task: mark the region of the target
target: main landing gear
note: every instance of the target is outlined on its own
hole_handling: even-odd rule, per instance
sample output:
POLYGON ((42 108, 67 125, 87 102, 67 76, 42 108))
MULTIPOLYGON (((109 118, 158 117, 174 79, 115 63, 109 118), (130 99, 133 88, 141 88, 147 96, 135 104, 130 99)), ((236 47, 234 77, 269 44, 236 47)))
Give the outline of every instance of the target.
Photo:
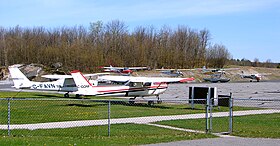
MULTIPOLYGON (((69 98, 70 96, 69 97, 69 92, 68 92, 64 94, 64 98, 69 98)), ((78 94, 75 95, 76 98, 80 98, 82 96, 78 94)))
POLYGON ((68 92, 64 94, 64 98, 69 98, 69 93, 68 92))
POLYGON ((129 104, 135 104, 135 101, 136 97, 132 98, 129 98, 129 104))
MULTIPOLYGON (((156 95, 157 100, 148 100, 148 105, 150 106, 155 104, 156 101, 158 103, 156 104, 161 104, 162 103, 162 99, 161 101, 159 95, 156 95)), ((128 100, 129 104, 135 104, 135 101, 136 97, 132 98, 129 98, 129 102, 128 100)))

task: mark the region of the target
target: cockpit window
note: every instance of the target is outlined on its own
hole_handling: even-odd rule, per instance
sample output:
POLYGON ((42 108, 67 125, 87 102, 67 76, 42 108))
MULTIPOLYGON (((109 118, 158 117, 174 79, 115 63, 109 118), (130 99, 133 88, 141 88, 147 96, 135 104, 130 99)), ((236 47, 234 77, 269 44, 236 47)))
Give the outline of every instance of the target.
POLYGON ((145 81, 144 86, 151 86, 151 82, 146 82, 145 81))

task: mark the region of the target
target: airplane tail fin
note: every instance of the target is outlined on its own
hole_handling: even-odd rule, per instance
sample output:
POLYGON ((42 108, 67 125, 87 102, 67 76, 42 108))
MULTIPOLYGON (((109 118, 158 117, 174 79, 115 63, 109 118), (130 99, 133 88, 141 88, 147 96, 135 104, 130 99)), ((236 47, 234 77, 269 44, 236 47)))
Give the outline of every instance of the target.
POLYGON ((8 66, 10 67, 8 68, 10 73, 10 75, 13 81, 14 85, 13 87, 17 89, 28 88, 32 87, 31 86, 31 81, 19 70, 18 66, 14 66, 16 65, 12 66, 8 66))
POLYGON ((80 71, 76 70, 75 70, 71 72, 71 74, 78 89, 78 92, 77 90, 76 94, 85 95, 96 95, 97 93, 94 89, 93 85, 84 77, 80 71))

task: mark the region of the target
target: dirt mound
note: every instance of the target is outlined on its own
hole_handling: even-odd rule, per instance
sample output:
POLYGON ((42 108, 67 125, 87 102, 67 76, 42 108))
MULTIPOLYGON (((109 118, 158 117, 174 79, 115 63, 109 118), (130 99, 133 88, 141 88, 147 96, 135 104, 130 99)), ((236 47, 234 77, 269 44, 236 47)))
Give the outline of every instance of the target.
MULTIPOLYGON (((48 67, 41 64, 36 64, 20 65, 19 63, 19 69, 26 75, 29 80, 40 81, 48 81, 48 79, 40 77, 43 75, 48 74, 65 74, 65 72, 63 71, 61 71, 57 68, 48 67)), ((7 67, 1 67, 0 70, 0 80, 4 80, 8 78, 9 78, 9 72, 7 67)))
MULTIPOLYGON (((223 78, 229 78, 231 82, 246 81, 250 81, 250 79, 245 78, 241 78, 241 75, 253 75, 257 74, 261 75, 263 81, 264 80, 280 80, 280 69, 274 68, 253 67, 243 66, 233 66, 235 67, 220 69, 215 69, 216 71, 211 72, 213 71, 206 72, 201 69, 178 69, 183 73, 184 77, 194 77, 196 80, 196 82, 204 82, 202 78, 211 78, 211 75, 215 74, 219 74, 221 73, 223 78)), ((134 75, 139 76, 145 76, 149 77, 162 76, 162 74, 158 71, 153 70, 151 71, 137 72, 136 71, 134 75)))
POLYGON ((9 78, 9 74, 8 69, 4 67, 0 67, 0 80, 7 80, 5 79, 9 78))

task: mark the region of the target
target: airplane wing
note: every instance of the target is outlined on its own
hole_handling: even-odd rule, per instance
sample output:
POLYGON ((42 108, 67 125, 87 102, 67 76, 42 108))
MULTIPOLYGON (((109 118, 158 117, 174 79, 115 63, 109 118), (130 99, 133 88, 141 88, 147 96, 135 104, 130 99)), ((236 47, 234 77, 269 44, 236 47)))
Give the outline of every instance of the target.
POLYGON ((133 78, 129 81, 134 82, 158 82, 173 83, 181 83, 193 81, 196 80, 193 77, 189 78, 170 78, 154 77, 136 77, 134 78, 133 78))
POLYGON ((159 82, 172 83, 179 82, 177 83, 181 82, 181 83, 185 82, 189 82, 194 80, 193 76, 192 78, 169 78, 153 77, 139 77, 123 76, 102 76, 97 79, 104 80, 105 80, 117 82, 128 82, 126 81, 135 82, 159 82))
POLYGON ((145 70, 149 68, 147 67, 115 67, 112 66, 108 67, 102 67, 100 68, 109 69, 113 69, 111 68, 119 70, 122 69, 137 70, 145 70))
POLYGON ((102 66, 99 68, 108 69, 124 69, 124 67, 113 67, 111 64, 108 68, 108 66, 102 66))
POLYGON ((72 78, 72 76, 70 75, 42 75, 42 77, 50 79, 57 79, 68 78, 72 78))
MULTIPOLYGON (((64 79, 62 78, 67 79, 73 78, 72 75, 42 75, 42 77, 50 79, 64 79)), ((108 75, 111 73, 95 73, 93 74, 84 74, 85 77, 89 77, 103 75, 108 75)))
POLYGON ((95 73, 93 74, 84 74, 85 77, 100 76, 101 75, 110 75, 112 73, 95 73))
POLYGON ((111 67, 101 67, 99 68, 109 69, 113 69, 111 68, 118 69, 124 69, 124 67, 115 67, 109 66, 111 67))
POLYGON ((129 70, 147 70, 149 68, 147 67, 128 67, 129 70))

